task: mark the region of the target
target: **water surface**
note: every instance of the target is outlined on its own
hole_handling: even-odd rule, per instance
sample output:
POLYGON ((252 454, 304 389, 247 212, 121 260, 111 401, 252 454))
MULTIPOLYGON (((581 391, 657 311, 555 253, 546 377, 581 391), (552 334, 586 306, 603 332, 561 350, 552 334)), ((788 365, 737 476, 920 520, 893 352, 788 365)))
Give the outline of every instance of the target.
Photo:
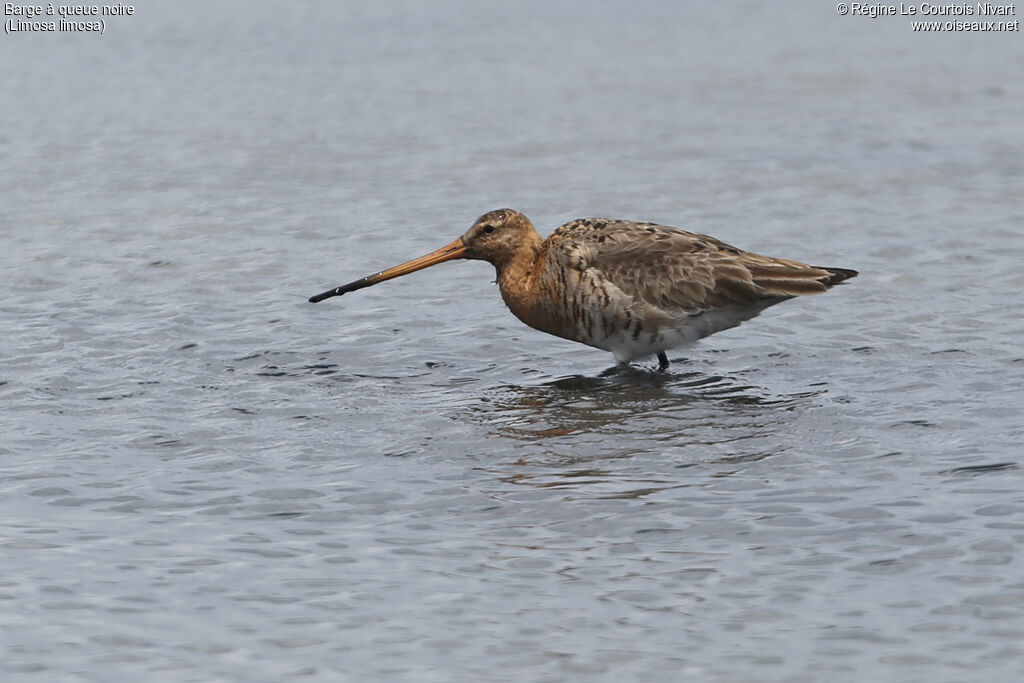
POLYGON ((1018 34, 914 34, 903 19, 842 17, 821 3, 696 7, 568 2, 483 7, 476 3, 292 3, 286 12, 239 3, 149 3, 96 35, 13 34, 0 39, 0 229, 3 235, 0 354, 0 598, 3 602, 1 671, 12 681, 455 680, 1017 681, 1024 670, 1024 476, 1020 464, 1024 326, 1020 313, 1024 162, 1024 50, 1018 34), (824 296, 788 302, 673 357, 670 372, 608 371, 612 356, 526 329, 503 308, 487 263, 453 263, 314 306, 307 296, 446 244, 486 210, 518 207, 545 233, 572 217, 598 215, 652 220, 702 231, 758 252, 861 270, 861 276, 824 296))

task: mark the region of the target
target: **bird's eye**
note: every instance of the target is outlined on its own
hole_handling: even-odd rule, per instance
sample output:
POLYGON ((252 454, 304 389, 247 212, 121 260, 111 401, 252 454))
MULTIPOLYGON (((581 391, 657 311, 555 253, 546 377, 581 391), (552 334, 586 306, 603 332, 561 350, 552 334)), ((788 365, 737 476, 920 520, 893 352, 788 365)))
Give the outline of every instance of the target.
POLYGON ((496 229, 494 225, 487 224, 489 225, 483 225, 482 230, 484 234, 492 234, 495 230, 496 229))

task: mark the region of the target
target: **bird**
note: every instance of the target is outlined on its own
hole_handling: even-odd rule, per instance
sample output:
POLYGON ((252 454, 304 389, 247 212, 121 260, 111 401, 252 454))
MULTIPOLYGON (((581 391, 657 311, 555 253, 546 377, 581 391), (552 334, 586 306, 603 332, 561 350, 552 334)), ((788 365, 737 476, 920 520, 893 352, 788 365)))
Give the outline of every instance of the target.
POLYGON ((819 294, 859 273, 853 269, 813 266, 799 261, 770 257, 739 249, 711 236, 650 222, 603 218, 582 218, 567 222, 543 240, 529 219, 518 210, 497 209, 481 215, 464 234, 445 246, 426 255, 309 297, 313 304, 454 259, 485 260, 495 267, 500 294, 510 311, 525 324, 543 332, 611 352, 620 365, 655 356, 662 372, 669 367, 667 351, 692 345, 704 337, 735 326, 758 315, 764 309, 797 296, 819 294))

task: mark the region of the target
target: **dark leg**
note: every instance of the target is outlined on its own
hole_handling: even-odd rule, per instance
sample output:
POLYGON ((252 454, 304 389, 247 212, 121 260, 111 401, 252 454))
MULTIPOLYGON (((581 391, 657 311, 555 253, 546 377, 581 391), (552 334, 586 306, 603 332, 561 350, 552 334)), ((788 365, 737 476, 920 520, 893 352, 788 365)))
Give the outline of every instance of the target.
POLYGON ((660 351, 657 355, 659 362, 659 371, 663 371, 667 369, 670 364, 667 356, 664 351, 660 351))

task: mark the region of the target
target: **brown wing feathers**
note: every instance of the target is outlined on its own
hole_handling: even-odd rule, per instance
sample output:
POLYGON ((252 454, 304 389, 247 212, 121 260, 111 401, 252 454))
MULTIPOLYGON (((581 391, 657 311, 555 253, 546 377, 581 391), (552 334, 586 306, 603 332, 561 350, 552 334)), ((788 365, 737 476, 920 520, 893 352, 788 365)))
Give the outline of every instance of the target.
POLYGON ((606 219, 581 219, 559 228, 558 232, 571 233, 573 237, 589 247, 586 267, 594 267, 624 292, 656 306, 692 312, 729 305, 750 306, 766 299, 782 299, 795 296, 822 293, 832 286, 857 275, 855 270, 817 267, 799 262, 769 257, 741 250, 712 237, 659 225, 606 219))
POLYGON ((761 291, 763 296, 795 296, 822 293, 835 284, 856 275, 856 271, 823 268, 801 263, 750 254, 751 260, 744 264, 749 271, 754 282, 761 291))

